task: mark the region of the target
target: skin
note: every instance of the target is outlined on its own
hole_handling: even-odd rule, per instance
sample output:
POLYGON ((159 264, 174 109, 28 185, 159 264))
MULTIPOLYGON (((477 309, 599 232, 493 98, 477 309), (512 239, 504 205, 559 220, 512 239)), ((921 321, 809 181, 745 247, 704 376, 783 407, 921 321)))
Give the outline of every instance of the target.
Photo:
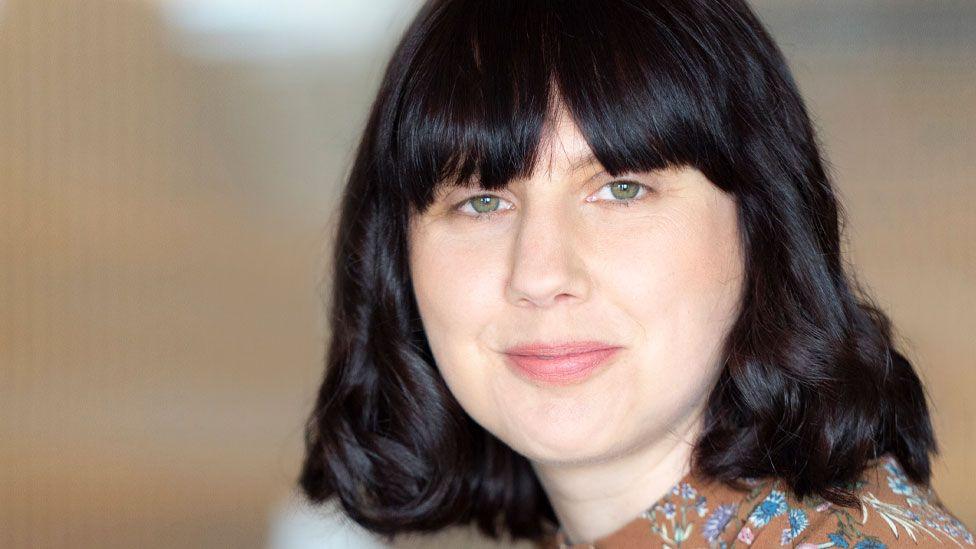
POLYGON ((736 202, 693 167, 609 177, 597 161, 575 166, 592 151, 563 108, 558 110, 552 132, 545 138, 532 177, 512 181, 506 190, 488 193, 474 186, 448 189, 425 214, 411 217, 409 256, 413 285, 424 327, 440 374, 467 413, 484 428, 530 460, 570 540, 579 543, 608 535, 649 507, 687 472, 692 446, 700 430, 703 404, 722 367, 721 346, 739 310, 744 266, 739 240, 736 202), (599 340, 623 347, 608 365, 577 384, 555 385, 528 379, 509 366, 503 351, 517 342, 599 340), (609 183, 625 181, 649 185, 635 196, 609 183), (474 219, 473 214, 494 209, 492 218, 474 219), (479 196, 498 197, 478 210, 479 196))

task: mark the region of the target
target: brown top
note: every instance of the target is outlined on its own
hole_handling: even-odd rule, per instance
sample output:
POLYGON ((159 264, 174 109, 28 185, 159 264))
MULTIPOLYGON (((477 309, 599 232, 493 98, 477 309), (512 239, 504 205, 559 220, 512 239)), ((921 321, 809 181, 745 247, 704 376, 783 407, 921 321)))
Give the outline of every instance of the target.
POLYGON ((870 462, 857 482, 851 486, 862 501, 860 511, 834 505, 818 496, 810 496, 798 501, 780 478, 744 479, 751 489, 739 491, 717 481, 709 481, 689 472, 656 502, 631 521, 617 530, 590 543, 568 543, 562 530, 540 542, 539 547, 545 549, 623 549, 691 547, 697 548, 766 547, 790 546, 805 549, 836 547, 847 549, 883 549, 890 546, 904 547, 976 546, 970 530, 948 511, 932 488, 911 483, 894 457, 887 454, 870 462))

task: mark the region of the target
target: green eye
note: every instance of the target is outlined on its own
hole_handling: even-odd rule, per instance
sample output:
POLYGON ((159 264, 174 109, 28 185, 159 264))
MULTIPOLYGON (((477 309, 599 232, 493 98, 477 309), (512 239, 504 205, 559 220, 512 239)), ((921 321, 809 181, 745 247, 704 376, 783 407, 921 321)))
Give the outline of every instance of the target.
POLYGON ((504 201, 500 197, 492 195, 479 195, 468 199, 455 206, 455 210, 461 212, 466 211, 470 205, 472 212, 463 214, 475 219, 484 220, 488 220, 504 210, 500 205, 504 201))
POLYGON ((475 211, 480 214, 488 213, 496 211, 498 207, 498 197, 487 195, 486 195, 473 198, 469 201, 472 205, 475 211))
POLYGON ((611 192, 614 197, 623 200, 630 200, 636 197, 640 190, 640 185, 634 182, 622 181, 618 181, 610 184, 611 192))

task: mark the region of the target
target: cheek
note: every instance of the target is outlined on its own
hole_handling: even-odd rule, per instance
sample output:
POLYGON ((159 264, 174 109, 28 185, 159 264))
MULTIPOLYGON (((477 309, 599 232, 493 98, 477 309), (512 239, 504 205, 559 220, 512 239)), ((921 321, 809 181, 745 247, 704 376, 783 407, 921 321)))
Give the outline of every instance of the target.
POLYGON ((601 275, 605 291, 632 318, 641 332, 648 369, 656 375, 688 377, 691 373, 702 376, 711 374, 719 357, 721 343, 736 316, 741 288, 741 266, 734 205, 727 201, 694 203, 690 201, 657 214, 642 227, 641 237, 632 239, 632 245, 606 252, 601 275), (622 278, 619 273, 633 273, 622 278))
POLYGON ((485 350, 478 346, 484 332, 502 304, 498 302, 499 291, 496 287, 501 279, 496 269, 505 263, 499 257, 490 255, 501 251, 460 244, 448 238, 427 235, 422 239, 415 240, 411 247, 411 277, 422 323, 438 369, 454 395, 472 415, 480 415, 477 410, 485 406, 478 403, 484 399, 484 392, 477 389, 485 386, 489 369, 481 363, 485 350))
POLYGON ((412 247, 410 268, 414 291, 426 329, 430 329, 429 337, 436 337, 441 335, 468 336, 490 315, 494 297, 498 293, 496 287, 500 275, 495 270, 502 262, 489 248, 461 245, 447 238, 429 237, 421 241, 416 241, 412 247))
POLYGON ((646 292, 647 303, 668 306, 667 312, 674 315, 715 313, 721 315, 723 306, 735 291, 735 285, 740 275, 737 240, 734 230, 722 217, 715 213, 707 215, 692 211, 676 212, 648 233, 648 237, 638 259, 629 259, 640 264, 632 266, 644 273, 641 290, 646 292))

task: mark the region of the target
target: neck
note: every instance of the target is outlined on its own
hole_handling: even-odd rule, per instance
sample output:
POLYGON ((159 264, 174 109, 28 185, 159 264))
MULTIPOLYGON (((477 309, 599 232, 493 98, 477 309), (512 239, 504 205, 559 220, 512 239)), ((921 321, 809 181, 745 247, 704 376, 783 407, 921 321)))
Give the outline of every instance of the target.
POLYGON ((565 535, 573 543, 583 543, 606 536, 631 521, 660 498, 689 471, 692 448, 702 425, 696 414, 687 424, 669 431, 667 436, 650 442, 644 441, 630 449, 596 461, 567 463, 563 462, 533 462, 533 467, 551 503, 565 535))

